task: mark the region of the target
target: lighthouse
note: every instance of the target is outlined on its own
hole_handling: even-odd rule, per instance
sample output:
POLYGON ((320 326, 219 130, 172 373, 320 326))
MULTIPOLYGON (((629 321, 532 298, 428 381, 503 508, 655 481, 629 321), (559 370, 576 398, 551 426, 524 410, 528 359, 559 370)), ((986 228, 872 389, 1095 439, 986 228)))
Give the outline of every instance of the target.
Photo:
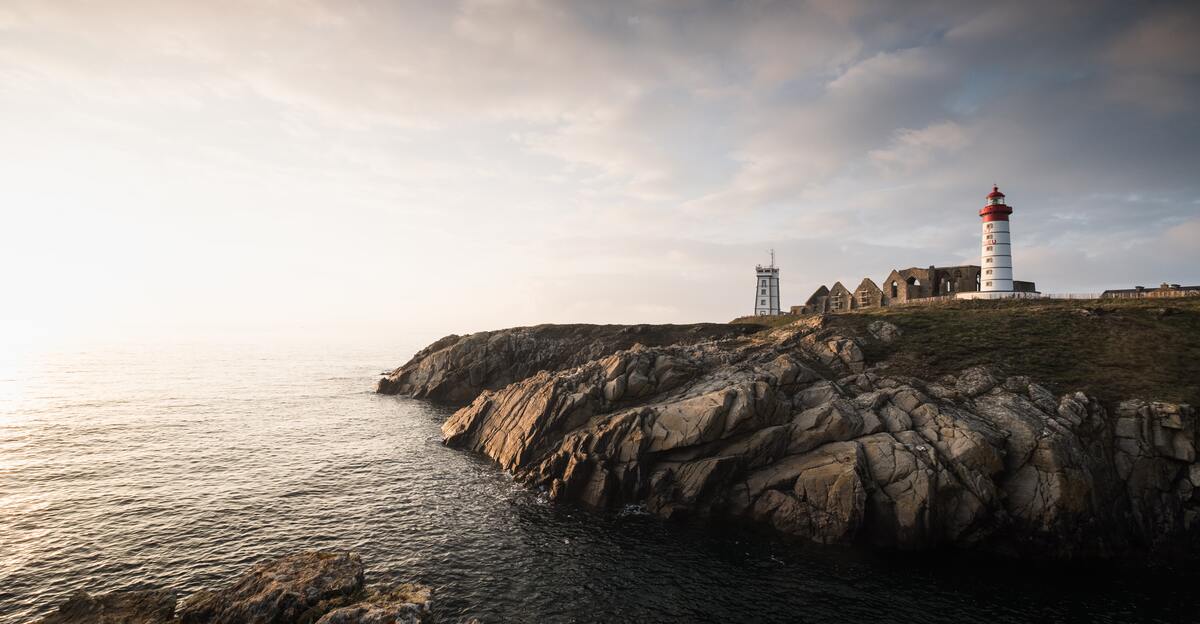
POLYGON ((756 281, 755 316, 776 316, 780 314, 779 268, 775 266, 775 254, 773 248, 770 252, 771 260, 770 266, 756 265, 756 281))
POLYGON ((980 210, 982 226, 980 292, 1010 293, 1014 291, 1009 216, 1013 211, 1005 202, 1005 195, 994 185, 991 193, 987 194, 985 206, 980 210))

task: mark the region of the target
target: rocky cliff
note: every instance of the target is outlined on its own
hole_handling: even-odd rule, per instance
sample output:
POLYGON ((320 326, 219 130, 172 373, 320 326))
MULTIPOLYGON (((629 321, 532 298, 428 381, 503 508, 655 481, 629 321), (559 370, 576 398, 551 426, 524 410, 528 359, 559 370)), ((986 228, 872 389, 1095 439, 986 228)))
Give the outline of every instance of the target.
POLYGON ((466 405, 484 390, 494 390, 527 378, 540 371, 574 367, 635 345, 656 346, 696 343, 745 336, 763 329, 755 325, 696 324, 692 325, 544 325, 470 334, 465 336, 452 335, 442 338, 415 355, 410 362, 391 372, 379 381, 376 391, 383 394, 399 394, 454 405, 466 405))
MULTIPOLYGON (((1053 556, 1108 555, 1167 549, 1190 551, 1200 542, 1200 465, 1196 461, 1196 413, 1190 405, 1131 399, 1107 406, 1088 394, 1069 392, 1058 396, 1029 378, 974 367, 932 379, 893 375, 864 361, 863 351, 877 352, 903 333, 887 321, 874 321, 861 335, 818 316, 786 326, 733 338, 712 329, 703 335, 721 340, 660 341, 657 345, 638 344, 633 336, 576 352, 537 328, 502 339, 503 331, 470 342, 521 345, 499 349, 460 346, 464 339, 450 338, 432 346, 390 377, 386 390, 459 399, 479 393, 442 426, 446 444, 486 454, 530 486, 544 489, 551 498, 609 510, 634 503, 664 517, 699 517, 756 523, 790 535, 826 543, 866 542, 887 547, 916 549, 947 545, 1053 556)), ((605 336, 624 335, 606 327, 605 336)))
POLYGON ((257 564, 227 587, 214 591, 200 591, 177 606, 177 593, 170 590, 146 590, 111 593, 95 597, 81 591, 72 596, 52 614, 41 620, 43 624, 419 624, 427 612, 431 593, 429 588, 408 584, 391 587, 369 587, 365 585, 363 563, 358 554, 350 552, 304 552, 257 564))

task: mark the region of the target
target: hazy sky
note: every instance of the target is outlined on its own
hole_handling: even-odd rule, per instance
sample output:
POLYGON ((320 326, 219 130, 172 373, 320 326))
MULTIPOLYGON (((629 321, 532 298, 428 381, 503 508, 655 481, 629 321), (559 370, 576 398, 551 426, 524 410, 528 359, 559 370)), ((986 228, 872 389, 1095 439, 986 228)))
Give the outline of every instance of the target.
POLYGON ((1015 275, 1050 293, 1200 279, 1200 3, 1104 2, 581 2, 144 1, 0 0, 0 338, 31 340, 110 335, 210 335, 228 332, 458 332, 540 322, 681 322, 726 319, 753 311, 754 265, 777 249, 784 304, 799 304, 821 283, 883 278, 892 267, 977 263, 978 211, 995 181, 1012 203, 1015 275))

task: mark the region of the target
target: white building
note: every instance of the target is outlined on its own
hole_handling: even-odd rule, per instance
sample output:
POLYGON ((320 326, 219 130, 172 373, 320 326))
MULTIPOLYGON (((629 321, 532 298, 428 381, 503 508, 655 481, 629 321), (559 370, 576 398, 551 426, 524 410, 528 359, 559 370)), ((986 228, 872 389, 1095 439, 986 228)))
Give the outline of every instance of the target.
POLYGON ((987 196, 987 203, 980 213, 983 222, 981 256, 980 292, 1013 292, 1012 250, 1010 237, 1009 216, 1013 209, 1005 203, 1005 195, 999 191, 997 186, 993 186, 992 192, 987 196))
POLYGON ((1009 216, 1013 211, 1012 207, 1006 204, 1005 195, 999 191, 998 186, 993 186, 992 192, 987 195, 985 206, 978 212, 982 220, 981 263, 978 292, 961 292, 955 295, 959 298, 974 299, 991 299, 1039 296, 1032 282, 1014 282, 1013 275, 1011 234, 1009 216))
POLYGON ((774 250, 771 250, 771 262, 769 266, 756 265, 756 281, 755 316, 774 316, 780 314, 779 268, 775 266, 774 250))

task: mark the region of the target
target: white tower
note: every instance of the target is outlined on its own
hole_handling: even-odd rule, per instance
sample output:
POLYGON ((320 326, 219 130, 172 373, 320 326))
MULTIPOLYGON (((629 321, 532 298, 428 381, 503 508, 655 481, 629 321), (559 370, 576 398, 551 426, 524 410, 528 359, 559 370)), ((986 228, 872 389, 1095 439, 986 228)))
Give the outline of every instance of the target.
POLYGON ((980 212, 983 230, 981 261, 980 292, 1010 292, 1014 291, 1009 217, 1013 209, 1005 203, 1005 196, 995 185, 992 191, 987 197, 987 203, 980 212))
POLYGON ((771 262, 769 266, 756 265, 756 271, 757 279, 755 312, 755 316, 775 316, 780 314, 779 273, 779 269, 775 265, 775 252, 770 250, 771 262))

